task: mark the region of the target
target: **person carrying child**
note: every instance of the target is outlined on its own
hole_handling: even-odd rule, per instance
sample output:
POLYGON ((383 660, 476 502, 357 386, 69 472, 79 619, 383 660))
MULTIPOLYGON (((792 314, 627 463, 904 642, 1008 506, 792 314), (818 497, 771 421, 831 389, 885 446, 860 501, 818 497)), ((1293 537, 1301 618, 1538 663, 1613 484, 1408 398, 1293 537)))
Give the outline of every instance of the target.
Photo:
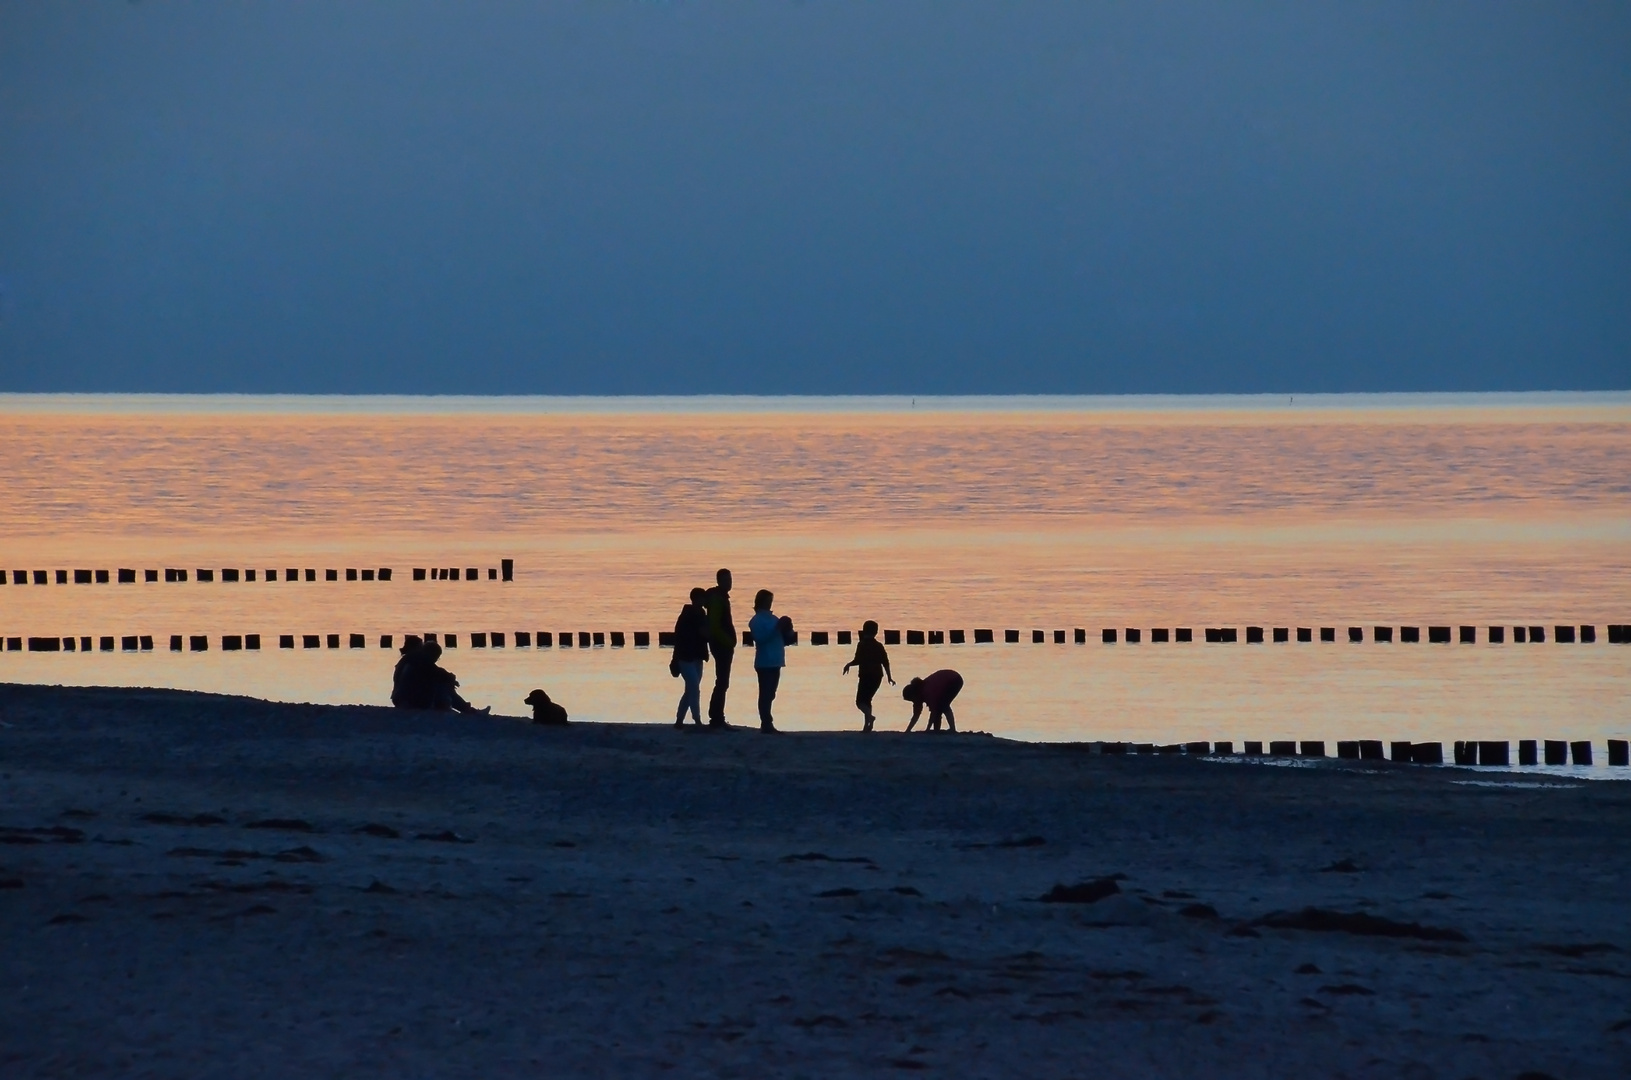
POLYGON ((886 649, 878 640, 879 627, 876 621, 867 620, 861 629, 854 658, 842 669, 846 676, 852 667, 858 668, 859 681, 855 701, 856 707, 862 712, 864 719, 863 732, 873 732, 875 719, 872 709, 873 699, 886 675, 890 684, 895 686, 886 649))

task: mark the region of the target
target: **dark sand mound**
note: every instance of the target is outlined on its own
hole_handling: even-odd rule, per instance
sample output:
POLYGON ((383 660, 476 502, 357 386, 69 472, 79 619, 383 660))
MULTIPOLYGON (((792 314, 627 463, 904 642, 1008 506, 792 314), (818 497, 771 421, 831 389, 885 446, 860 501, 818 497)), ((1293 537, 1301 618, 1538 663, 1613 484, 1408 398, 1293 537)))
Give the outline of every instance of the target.
POLYGON ((524 722, 270 703, 178 692, 0 686, 0 1076, 865 1076, 917 1071, 953 1076, 1462 1077, 1622 1077, 1631 1071, 1631 931, 1626 923, 1631 784, 1464 787, 1456 771, 1343 765, 1297 770, 1167 757, 1109 757, 980 737, 677 731, 669 725, 538 727, 524 722))

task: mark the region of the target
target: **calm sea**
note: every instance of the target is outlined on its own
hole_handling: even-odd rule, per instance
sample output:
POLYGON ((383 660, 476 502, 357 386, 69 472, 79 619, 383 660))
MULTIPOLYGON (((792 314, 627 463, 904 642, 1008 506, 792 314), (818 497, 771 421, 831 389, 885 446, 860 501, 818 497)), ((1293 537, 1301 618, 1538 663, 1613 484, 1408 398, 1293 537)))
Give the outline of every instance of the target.
MULTIPOLYGON (((739 611, 764 587, 807 639, 791 653, 777 720, 788 729, 857 727, 846 649, 809 645, 809 631, 855 628, 868 617, 899 630, 996 629, 999 644, 892 647, 898 675, 956 666, 968 681, 957 711, 962 726, 1030 740, 1621 738, 1631 729, 1631 650, 1606 644, 1605 624, 1631 622, 1631 395, 1080 399, 457 399, 54 397, 0 396, 0 568, 70 572, 70 584, 0 586, 0 636, 154 636, 151 654, 0 652, 0 681, 205 688, 296 701, 385 703, 394 654, 377 647, 380 634, 457 633, 449 662, 471 699, 519 715, 526 691, 541 685, 581 719, 671 721, 679 688, 660 649, 516 649, 514 633, 667 630, 691 588, 732 567, 739 611), (1244 644, 1244 627, 1338 627, 1338 644, 1244 644), (1150 644, 1151 627, 1241 627, 1242 644, 1150 644), (366 634, 367 649, 277 649, 279 634, 366 634), (1547 626, 1546 644, 1484 644, 1487 626, 1547 626), (1477 646, 1425 644, 1427 625, 1478 625, 1477 646), (71 584, 76 569, 137 569, 137 584, 71 584), (412 567, 478 567, 479 581, 412 580, 412 567), (1423 626, 1423 644, 1372 644, 1375 626, 1423 626), (1554 644, 1553 626, 1596 625, 1598 644, 1554 644), (223 634, 262 634, 261 652, 222 653, 223 634), (170 635, 208 635, 208 653, 169 652, 170 635), (1143 628, 1143 644, 1101 644, 1102 629, 1143 628), (392 568, 391 582, 345 581, 346 568, 392 568), (507 649, 471 649, 471 633, 506 633, 507 649), (502 558, 514 559, 513 583, 486 579, 502 558), (1089 643, 1052 644, 1053 631, 1079 628, 1089 643), (282 581, 286 568, 317 569, 318 582, 282 581), (258 571, 255 581, 222 582, 223 568, 258 571), (163 583, 163 568, 188 569, 188 583, 163 583), (1365 627, 1366 644, 1346 644, 1348 626, 1365 627)), ((752 672, 742 672, 729 714, 752 722, 752 672)), ((883 723, 903 724, 907 707, 885 686, 883 723)))

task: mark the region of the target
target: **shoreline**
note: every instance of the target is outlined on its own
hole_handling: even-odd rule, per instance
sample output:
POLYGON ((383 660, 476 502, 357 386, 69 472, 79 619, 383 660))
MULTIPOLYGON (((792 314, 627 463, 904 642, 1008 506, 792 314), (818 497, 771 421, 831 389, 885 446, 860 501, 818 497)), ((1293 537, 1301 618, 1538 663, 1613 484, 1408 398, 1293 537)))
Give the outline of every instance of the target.
POLYGON ((11 1008, 0 1022, 0 1060, 11 1075, 760 1075, 1078 1075, 1088 1060, 1098 1075, 1621 1076, 1631 1056, 1631 943, 1624 926, 1631 788, 1544 775, 1329 759, 1321 767, 1242 769, 1183 755, 1093 755, 1078 744, 857 733, 676 732, 667 724, 584 724, 558 728, 358 706, 290 705, 182 691, 1 685, 0 915, 11 950, 0 972, 11 1008), (1060 886, 1078 902, 1042 902, 1060 886))
MULTIPOLYGON (((1439 740, 1443 761, 1394 761, 1390 758, 1344 759, 1339 751, 1344 742, 1360 743, 1365 740, 1287 740, 1300 746, 1308 742, 1337 753, 1314 754, 1271 752, 1271 741, 1259 741, 1255 744, 1266 749, 1247 751, 1252 741, 1225 741, 1206 745, 1229 746, 1230 750, 1195 751, 1191 742, 1160 744, 1129 740, 1029 738, 984 730, 964 730, 958 734, 986 737, 1017 745, 1057 748, 1071 752, 1105 756, 1202 758, 1214 764, 1300 768, 1343 767, 1349 766, 1452 770, 1465 773, 1470 781, 1480 777, 1512 780, 1529 779, 1548 781, 1631 781, 1631 767, 1611 764, 1613 736, 1567 741, 1570 753, 1577 742, 1592 746, 1592 764, 1521 764, 1517 750, 1521 740, 1508 740, 1509 764, 1479 764, 1454 760, 1455 740, 1439 740)), ((154 686, 17 682, 0 681, 0 693, 9 687, 118 694, 171 694, 223 702, 232 701, 297 708, 382 709, 388 715, 430 715, 400 713, 391 706, 360 703, 292 702, 216 691, 154 686)), ((622 721, 574 720, 571 726, 663 730, 674 726, 664 721, 640 720, 622 721)), ((857 727, 835 727, 812 729, 784 728, 778 734, 843 736, 862 734, 857 727)), ((489 720, 526 726, 532 723, 529 716, 493 713, 489 720)), ((873 735, 904 734, 885 726, 873 735)), ((1382 740, 1384 754, 1392 753, 1394 746, 1382 740)), ((750 725, 735 725, 743 730, 753 730, 750 725)))

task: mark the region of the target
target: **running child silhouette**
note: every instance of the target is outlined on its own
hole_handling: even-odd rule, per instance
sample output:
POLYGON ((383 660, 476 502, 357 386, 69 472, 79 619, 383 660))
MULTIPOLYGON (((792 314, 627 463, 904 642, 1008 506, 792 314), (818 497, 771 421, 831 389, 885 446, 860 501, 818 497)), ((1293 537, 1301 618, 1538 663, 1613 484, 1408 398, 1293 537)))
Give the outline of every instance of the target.
POLYGON ((862 627, 854 658, 843 669, 843 674, 847 675, 852 666, 859 668, 859 678, 855 704, 864 716, 863 732, 871 732, 874 727, 875 717, 872 710, 873 699, 886 675, 891 685, 895 685, 886 649, 878 640, 879 627, 875 621, 867 620, 862 627))

